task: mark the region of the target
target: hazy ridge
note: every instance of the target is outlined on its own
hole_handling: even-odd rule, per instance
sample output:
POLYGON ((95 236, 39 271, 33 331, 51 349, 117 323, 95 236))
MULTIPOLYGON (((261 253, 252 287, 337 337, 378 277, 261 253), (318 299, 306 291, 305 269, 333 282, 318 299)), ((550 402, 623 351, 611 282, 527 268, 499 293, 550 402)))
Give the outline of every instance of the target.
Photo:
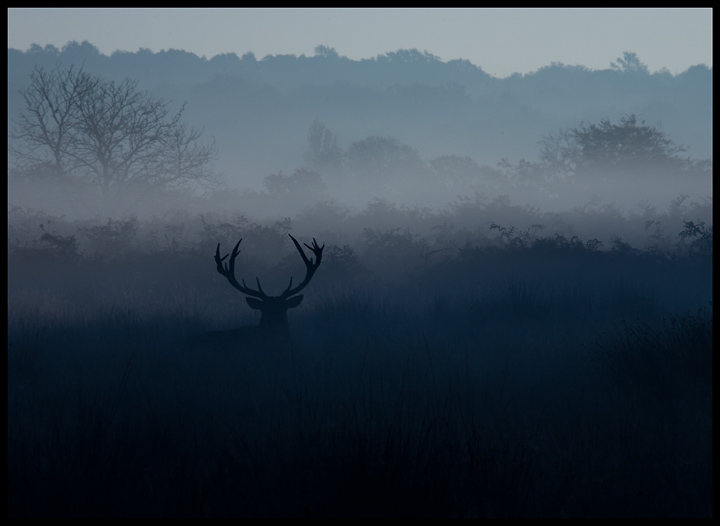
POLYGON ((358 61, 338 56, 333 50, 319 45, 314 56, 277 55, 257 59, 250 51, 241 57, 231 53, 205 58, 182 50, 125 52, 118 51, 109 56, 101 54, 92 44, 73 42, 61 48, 34 46, 28 52, 8 49, 8 119, 15 118, 23 102, 17 90, 25 86, 34 67, 81 66, 88 72, 111 80, 138 79, 141 88, 178 104, 187 100, 186 118, 191 125, 201 128, 217 141, 220 153, 216 166, 233 186, 259 189, 262 177, 281 170, 287 173, 301 166, 309 126, 318 118, 336 135, 341 149, 368 136, 391 136, 417 150, 425 161, 444 154, 469 156, 479 164, 493 166, 505 157, 513 162, 536 159, 540 137, 563 128, 634 114, 653 125, 660 124, 676 143, 688 146, 691 157, 702 159, 712 156, 712 70, 699 64, 678 75, 611 69, 609 63, 617 57, 608 57, 608 70, 595 70, 553 63, 531 74, 495 78, 482 71, 482 66, 459 60, 444 62, 428 53, 405 49, 358 61))

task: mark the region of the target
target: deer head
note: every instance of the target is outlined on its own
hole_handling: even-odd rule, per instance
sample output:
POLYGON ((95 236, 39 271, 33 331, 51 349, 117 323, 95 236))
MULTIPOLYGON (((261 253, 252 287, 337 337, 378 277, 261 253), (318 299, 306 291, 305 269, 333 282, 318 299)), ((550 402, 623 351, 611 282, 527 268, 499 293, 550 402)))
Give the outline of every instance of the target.
POLYGON ((239 247, 242 240, 241 238, 233 249, 231 254, 220 257, 220 246, 218 242, 215 257, 217 272, 224 276, 233 287, 247 296, 246 301, 249 306, 261 312, 261 319, 258 327, 264 332, 271 334, 289 334, 287 315, 287 310, 296 307, 302 302, 303 296, 297 294, 308 285, 321 262, 324 246, 319 246, 313 237, 312 246, 306 244, 304 245, 314 253, 315 259, 307 257, 299 243, 292 235, 288 234, 306 265, 306 274, 304 279, 297 287, 292 287, 292 276, 287 288, 278 296, 269 296, 263 290, 257 277, 256 279, 257 289, 249 288, 242 279, 239 283, 235 276, 235 261, 240 252, 239 247), (223 263, 230 256, 229 263, 223 263))

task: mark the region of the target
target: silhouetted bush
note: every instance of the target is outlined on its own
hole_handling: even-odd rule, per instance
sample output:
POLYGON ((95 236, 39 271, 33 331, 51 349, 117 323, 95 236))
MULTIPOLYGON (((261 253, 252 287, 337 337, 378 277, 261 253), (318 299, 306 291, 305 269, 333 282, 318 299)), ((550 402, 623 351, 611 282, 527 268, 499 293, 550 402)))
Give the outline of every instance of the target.
POLYGON ((689 253, 701 256, 712 256, 713 241, 713 226, 705 227, 705 222, 699 222, 696 224, 692 221, 683 221, 685 229, 678 235, 682 238, 694 238, 688 247, 689 253))
POLYGON ((135 238, 138 228, 138 220, 132 217, 124 220, 117 220, 109 219, 105 225, 82 228, 79 229, 80 234, 84 236, 88 241, 88 252, 95 257, 108 258, 116 258, 126 253, 133 248, 135 238))

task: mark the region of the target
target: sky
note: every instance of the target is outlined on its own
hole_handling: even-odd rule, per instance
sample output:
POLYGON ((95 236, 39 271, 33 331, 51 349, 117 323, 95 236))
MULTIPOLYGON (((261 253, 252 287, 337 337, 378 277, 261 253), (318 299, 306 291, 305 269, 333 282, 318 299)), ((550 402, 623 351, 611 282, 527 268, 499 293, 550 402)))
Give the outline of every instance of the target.
POLYGON ((712 9, 64 9, 12 9, 8 11, 8 47, 25 51, 34 43, 43 46, 50 44, 60 48, 70 41, 88 41, 108 55, 117 50, 134 52, 141 48, 153 51, 180 49, 210 58, 221 53, 236 53, 239 57, 251 50, 259 60, 267 55, 288 54, 313 56, 316 45, 324 45, 335 49, 339 55, 356 60, 403 49, 427 51, 445 61, 456 59, 468 60, 493 76, 505 77, 515 73, 529 73, 554 62, 583 65, 591 69, 605 69, 626 51, 635 52, 652 72, 665 68, 675 75, 698 63, 712 67, 712 9))

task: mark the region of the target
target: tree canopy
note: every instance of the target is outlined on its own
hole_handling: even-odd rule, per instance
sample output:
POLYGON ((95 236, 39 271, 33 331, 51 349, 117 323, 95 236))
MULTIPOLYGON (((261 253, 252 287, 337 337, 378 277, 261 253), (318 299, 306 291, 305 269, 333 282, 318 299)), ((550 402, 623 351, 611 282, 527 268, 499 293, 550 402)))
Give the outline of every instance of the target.
POLYGON ((562 130, 557 134, 549 134, 540 141, 541 152, 539 158, 550 172, 562 175, 576 176, 620 175, 641 172, 646 173, 650 170, 677 170, 686 162, 678 155, 686 149, 676 144, 658 127, 647 125, 644 120, 639 122, 634 114, 620 119, 620 124, 612 123, 609 119, 602 120, 597 124, 584 124, 569 130, 562 130))
POLYGON ((211 184, 215 181, 211 163, 217 153, 214 143, 208 145, 200 144, 202 130, 188 129, 182 121, 184 105, 173 114, 167 101, 154 98, 139 90, 137 81, 129 79, 115 82, 92 76, 81 69, 62 69, 57 65, 54 70, 35 69, 30 76, 30 85, 20 91, 26 105, 12 131, 9 151, 16 165, 14 173, 27 177, 36 176, 59 184, 66 189, 71 182, 97 187, 106 206, 133 190, 142 191, 160 188, 191 188, 211 184))
POLYGON ((389 174, 399 174, 416 175, 424 170, 424 165, 417 151, 409 146, 402 143, 393 137, 369 136, 361 140, 355 141, 349 145, 346 154, 346 163, 349 171, 356 176, 369 181, 378 180, 389 174))

